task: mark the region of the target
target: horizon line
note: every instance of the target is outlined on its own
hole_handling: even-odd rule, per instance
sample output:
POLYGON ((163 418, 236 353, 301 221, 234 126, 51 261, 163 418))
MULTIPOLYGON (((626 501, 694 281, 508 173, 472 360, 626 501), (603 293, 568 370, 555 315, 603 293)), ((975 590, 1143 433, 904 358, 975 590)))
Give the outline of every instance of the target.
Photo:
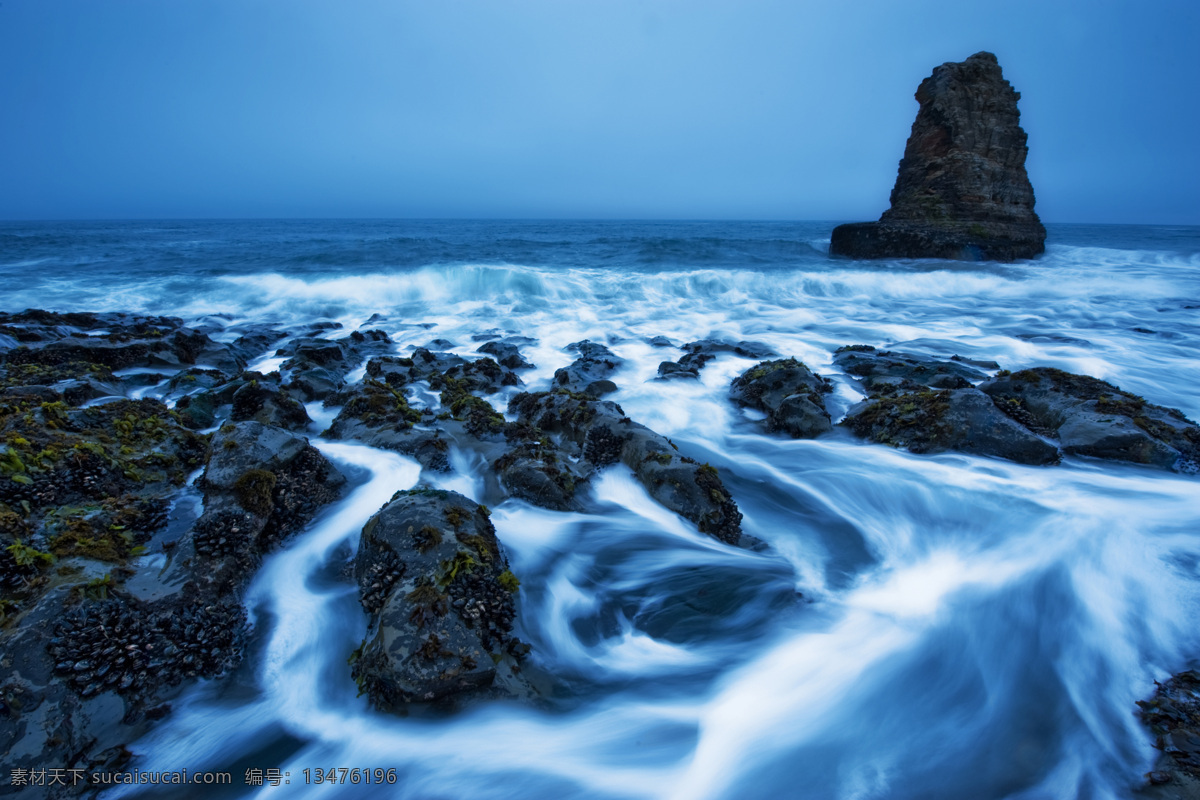
MULTIPOLYGON (((84 217, 8 218, 0 219, 0 225, 51 223, 124 223, 147 222, 306 222, 334 221, 351 222, 458 222, 619 223, 624 222, 657 223, 799 223, 839 225, 851 222, 867 222, 876 220, 763 217, 759 218, 739 217, 554 217, 428 216, 239 216, 136 216, 132 217, 84 217)), ((1081 220, 1057 221, 1041 221, 1047 225, 1096 225, 1164 227, 1200 227, 1200 222, 1098 222, 1081 220)))

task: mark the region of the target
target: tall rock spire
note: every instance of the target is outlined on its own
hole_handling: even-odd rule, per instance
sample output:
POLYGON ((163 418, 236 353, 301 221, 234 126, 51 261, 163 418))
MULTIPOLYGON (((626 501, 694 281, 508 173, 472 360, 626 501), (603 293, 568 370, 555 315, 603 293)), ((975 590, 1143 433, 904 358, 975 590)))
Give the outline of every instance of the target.
POLYGON ((1018 94, 1004 78, 995 55, 980 51, 963 62, 941 64, 919 86, 915 96, 920 105, 891 196, 891 206, 876 223, 852 223, 834 228, 830 253, 858 258, 945 258, 1008 261, 1036 256, 1044 251, 1045 229, 1034 211, 1034 193, 1025 169, 1027 135, 1019 125, 1018 94))

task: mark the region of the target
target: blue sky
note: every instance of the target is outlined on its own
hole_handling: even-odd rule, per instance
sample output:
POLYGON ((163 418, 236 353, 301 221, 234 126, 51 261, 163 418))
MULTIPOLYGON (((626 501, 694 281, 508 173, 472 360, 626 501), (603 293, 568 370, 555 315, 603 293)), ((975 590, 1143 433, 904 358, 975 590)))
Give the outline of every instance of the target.
POLYGON ((875 219, 884 208, 917 106, 912 93, 934 65, 991 49, 1018 92, 1031 150, 1028 168, 1046 222, 1200 223, 1200 6, 1193 2, 922 2, 918 0, 726 0, 330 0, 1 0, 0 16, 0 219, 194 217, 467 217, 875 219))

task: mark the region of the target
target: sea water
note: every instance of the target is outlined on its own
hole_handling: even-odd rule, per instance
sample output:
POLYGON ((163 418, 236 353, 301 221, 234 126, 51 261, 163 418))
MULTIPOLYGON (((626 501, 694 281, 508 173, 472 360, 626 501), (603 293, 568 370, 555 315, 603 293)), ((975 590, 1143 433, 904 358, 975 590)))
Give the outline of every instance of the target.
MULTIPOLYGON (((673 439, 684 453, 717 466, 745 516, 743 529, 770 545, 760 553, 723 546, 655 503, 622 465, 595 477, 586 513, 552 512, 510 499, 493 508, 493 520, 520 584, 516 634, 533 647, 528 668, 547 692, 542 706, 487 702, 455 715, 382 716, 359 697, 346 660, 368 627, 347 571, 362 525, 395 492, 424 480, 483 500, 482 464, 454 453, 452 473, 429 473, 401 455, 319 437, 334 411, 313 405, 312 443, 352 478, 353 489, 265 562, 245 598, 253 626, 246 661, 234 675, 190 688, 148 738, 131 744, 138 770, 232 770, 235 784, 223 796, 461 798, 1104 798, 1128 796, 1156 755, 1134 703, 1200 655, 1200 480, 1145 468, 1073 458, 1047 469, 958 454, 920 456, 856 440, 843 431, 803 442, 764 434, 757 419, 728 402, 728 384, 754 361, 723 354, 694 381, 655 381, 657 365, 681 352, 649 345, 649 338, 757 340, 833 379, 835 421, 862 393, 832 366, 833 350, 848 343, 996 361, 1013 370, 1040 364, 1096 376, 1196 419, 1200 412, 1200 227, 1050 225, 1046 255, 1016 264, 914 261, 861 262, 828 256, 829 223, 374 221, 0 223, 0 309, 106 310, 173 315, 230 339, 237 324, 263 321, 294 332, 317 321, 341 323, 333 338, 362 327, 387 331, 398 355, 440 337, 471 358, 484 336, 528 336, 526 389, 546 389, 572 341, 599 340, 625 359, 613 396, 630 417, 673 439), (394 770, 392 784, 313 783, 316 769, 394 770), (247 769, 279 769, 280 786, 240 787, 247 769)), ((169 796, 222 796, 210 786, 169 796)), ((280 363, 267 352, 253 367, 271 369, 280 363)))

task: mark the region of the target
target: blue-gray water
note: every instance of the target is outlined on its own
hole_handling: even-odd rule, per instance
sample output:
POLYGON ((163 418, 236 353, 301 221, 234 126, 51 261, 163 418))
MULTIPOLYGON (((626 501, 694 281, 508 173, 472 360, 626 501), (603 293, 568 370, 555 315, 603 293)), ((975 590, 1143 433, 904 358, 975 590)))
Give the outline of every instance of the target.
POLYGON ((709 364, 698 383, 653 381, 658 362, 679 353, 651 348, 644 339, 663 334, 680 343, 708 336, 760 340, 835 379, 835 417, 860 395, 830 367, 834 348, 855 343, 996 360, 1009 369, 1042 364, 1097 376, 1197 419, 1200 410, 1200 227, 1051 226, 1046 256, 1022 263, 855 262, 826 255, 830 223, 302 222, 0 223, 0 309, 121 310, 171 314, 220 327, 254 319, 293 329, 318 318, 340 321, 343 336, 377 313, 399 352, 441 336, 473 356, 472 334, 495 330, 533 337, 527 383, 536 390, 572 358, 561 348, 584 337, 606 342, 628 362, 614 378, 625 413, 673 439, 685 452, 719 466, 745 515, 744 529, 772 545, 761 555, 721 546, 652 502, 622 466, 596 481, 594 514, 554 513, 509 500, 492 512, 521 584, 518 630, 558 695, 545 710, 500 703, 444 719, 386 717, 368 711, 345 662, 367 627, 352 585, 335 578, 363 523, 395 491, 425 477, 478 497, 480 465, 460 457, 453 476, 421 475, 408 459, 356 445, 313 440, 333 459, 372 476, 264 566, 249 595, 257 646, 237 679, 192 690, 149 738, 132 745, 145 769, 281 768, 293 782, 260 794, 283 797, 530 798, 1012 798, 1127 797, 1154 756, 1133 704, 1200 653, 1200 480, 1081 458, 1047 469, 960 455, 923 457, 856 441, 841 432, 810 442, 768 436, 725 399, 728 382, 752 363, 729 355, 709 364), (399 782, 387 788, 304 786, 303 768, 396 767, 399 782))

